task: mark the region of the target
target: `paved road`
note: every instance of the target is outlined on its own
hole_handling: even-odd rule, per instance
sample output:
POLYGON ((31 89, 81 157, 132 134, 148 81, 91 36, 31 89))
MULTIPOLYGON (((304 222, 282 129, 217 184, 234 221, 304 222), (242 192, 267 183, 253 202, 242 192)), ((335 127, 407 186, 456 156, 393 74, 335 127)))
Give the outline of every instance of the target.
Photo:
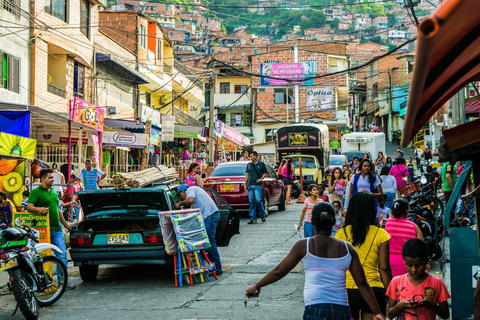
MULTIPOLYGON (((229 247, 219 248, 225 273, 216 281, 175 289, 173 273, 166 269, 155 266, 135 266, 102 268, 96 282, 83 283, 78 274, 78 268, 74 267, 69 268, 72 283, 78 286, 75 290, 69 291, 54 305, 40 311, 40 318, 47 319, 186 319, 300 319, 303 311, 303 272, 299 266, 281 281, 264 289, 259 299, 249 301, 246 309, 243 302, 246 287, 254 283, 280 261, 298 238, 293 226, 298 220, 302 206, 295 204, 283 212, 272 211, 265 224, 260 222, 256 225, 245 225, 248 220, 244 215, 241 221, 240 234, 233 237, 229 247)), ((24 319, 19 311, 14 317, 10 317, 14 309, 15 303, 12 295, 0 296, 0 319, 24 319)), ((6 272, 0 272, 0 286, 7 282, 6 272)))
MULTIPOLYGON (((45 319, 166 319, 300 319, 303 312, 303 289, 304 275, 300 265, 282 280, 263 289, 260 298, 250 300, 246 309, 243 302, 246 287, 254 283, 280 261, 299 238, 294 228, 301 212, 301 205, 295 203, 284 212, 272 211, 265 224, 260 222, 256 225, 246 225, 247 219, 245 214, 241 221, 240 234, 233 237, 229 247, 219 248, 225 272, 217 281, 178 288, 174 287, 174 278, 171 270, 154 266, 109 266, 100 269, 99 276, 95 282, 83 283, 76 267, 70 266, 71 282, 78 286, 75 290, 67 292, 55 305, 40 311, 40 318, 45 319)), ((20 313, 11 318, 15 304, 13 296, 0 296, 0 319, 23 319, 20 313)), ((0 285, 7 283, 7 274, 0 271, 0 285)), ((438 266, 434 266, 432 272, 438 276, 438 266)))

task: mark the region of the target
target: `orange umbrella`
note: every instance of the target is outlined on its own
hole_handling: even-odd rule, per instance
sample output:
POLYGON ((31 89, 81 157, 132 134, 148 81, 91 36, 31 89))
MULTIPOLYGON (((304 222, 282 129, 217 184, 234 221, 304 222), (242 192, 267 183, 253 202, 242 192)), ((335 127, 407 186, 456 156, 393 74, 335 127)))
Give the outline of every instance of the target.
MULTIPOLYGON (((433 14, 419 25, 417 49, 414 69, 407 106, 401 144, 405 148, 414 136, 440 107, 462 88, 471 82, 480 78, 480 20, 478 14, 480 10, 480 0, 446 0, 433 14)), ((476 135, 476 139, 480 142, 480 136, 476 135)), ((471 143, 475 142, 473 137, 471 143)))

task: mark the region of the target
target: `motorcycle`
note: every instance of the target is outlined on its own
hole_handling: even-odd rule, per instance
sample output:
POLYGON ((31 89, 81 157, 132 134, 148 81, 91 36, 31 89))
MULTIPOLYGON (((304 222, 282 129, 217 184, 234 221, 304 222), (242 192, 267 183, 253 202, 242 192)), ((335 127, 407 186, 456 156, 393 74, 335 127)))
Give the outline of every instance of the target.
MULTIPOLYGON (((429 199, 425 195, 421 187, 421 191, 412 195, 409 204, 409 213, 407 219, 416 224, 422 232, 424 240, 427 244, 429 249, 429 255, 432 260, 439 260, 442 256, 442 250, 439 243, 443 238, 443 208, 441 214, 436 213, 434 209, 435 207, 435 202, 428 202, 429 199)), ((421 177, 421 185, 426 185, 427 182, 425 177, 421 177)))
MULTIPOLYGON (((49 255, 43 257, 38 254, 50 249, 61 252, 59 248, 54 245, 46 243, 39 243, 39 232, 25 224, 20 227, 8 228, 4 223, 0 227, 1 231, 0 238, 0 271, 6 271, 9 275, 8 288, 13 292, 17 305, 13 315, 19 308, 26 319, 37 319, 39 315, 39 307, 46 307, 51 305, 58 301, 65 291, 68 280, 67 268, 59 258, 49 255)), ((34 219, 32 226, 36 224, 34 219)))
POLYGON ((393 131, 392 134, 392 143, 395 144, 400 144, 401 140, 401 131, 399 130, 397 131, 393 131))

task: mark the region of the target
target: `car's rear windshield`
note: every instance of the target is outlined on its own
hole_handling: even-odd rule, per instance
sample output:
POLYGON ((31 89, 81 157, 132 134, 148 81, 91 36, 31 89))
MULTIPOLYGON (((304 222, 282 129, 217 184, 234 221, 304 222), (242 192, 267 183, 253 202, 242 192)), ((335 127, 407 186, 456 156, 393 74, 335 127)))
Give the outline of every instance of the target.
POLYGON ((343 166, 344 164, 344 157, 331 157, 329 163, 329 165, 343 166))
POLYGON ((245 162, 245 163, 232 164, 226 165, 222 165, 215 168, 211 174, 210 177, 234 176, 245 176, 246 171, 246 167, 249 162, 245 162))
POLYGON ((347 152, 341 153, 347 155, 348 161, 352 162, 354 158, 357 157, 360 159, 364 157, 363 156, 364 152, 362 151, 351 151, 347 152))
MULTIPOLYGON (((302 157, 302 168, 313 169, 317 168, 316 167, 315 163, 315 159, 311 157, 302 157)), ((299 157, 292 157, 295 168, 299 168, 299 157)))

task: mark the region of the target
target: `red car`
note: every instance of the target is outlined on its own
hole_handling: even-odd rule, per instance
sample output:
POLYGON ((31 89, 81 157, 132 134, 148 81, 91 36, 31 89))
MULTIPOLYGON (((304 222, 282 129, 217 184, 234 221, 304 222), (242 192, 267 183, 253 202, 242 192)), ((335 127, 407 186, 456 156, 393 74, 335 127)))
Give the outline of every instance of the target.
MULTIPOLYGON (((233 207, 237 209, 249 209, 248 191, 244 187, 246 173, 247 161, 237 161, 235 162, 230 162, 218 165, 211 174, 203 183, 204 188, 210 188, 216 191, 233 207)), ((266 210, 266 215, 268 215, 270 206, 278 206, 279 211, 285 211, 285 198, 284 185, 281 179, 278 179, 274 170, 269 165, 265 165, 268 173, 263 182, 263 196, 264 206, 266 210)))
POLYGON ((343 165, 348 165, 348 161, 347 156, 342 154, 343 155, 330 155, 328 169, 327 177, 327 181, 329 181, 331 179, 331 175, 333 171, 336 167, 340 167, 338 168, 342 169, 343 165))

